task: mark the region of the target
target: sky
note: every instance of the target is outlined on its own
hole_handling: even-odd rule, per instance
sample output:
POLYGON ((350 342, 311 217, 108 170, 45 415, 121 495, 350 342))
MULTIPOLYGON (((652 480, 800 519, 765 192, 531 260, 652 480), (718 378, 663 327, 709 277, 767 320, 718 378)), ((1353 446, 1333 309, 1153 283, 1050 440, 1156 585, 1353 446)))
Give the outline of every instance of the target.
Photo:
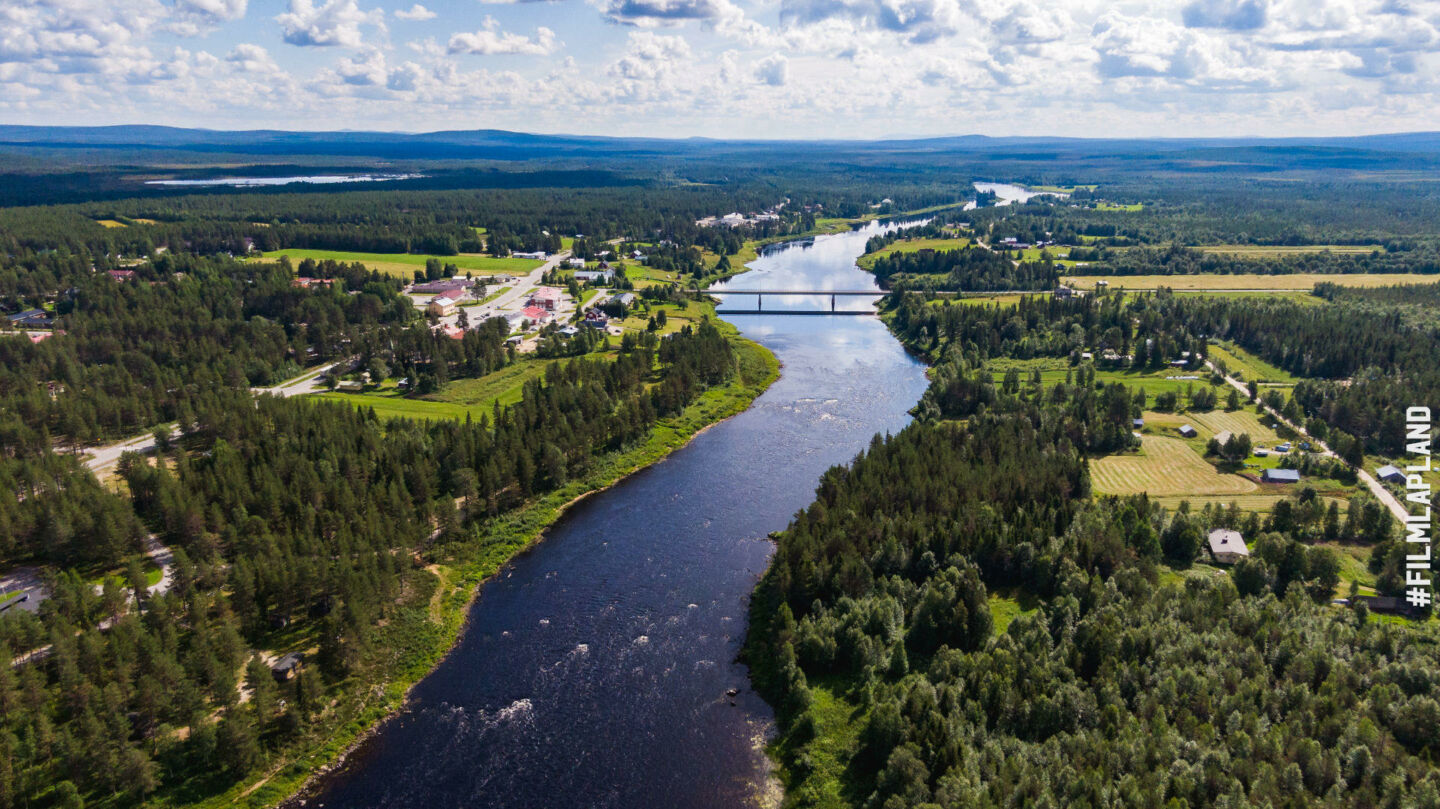
POLYGON ((230 129, 422 131, 491 128, 550 133, 715 138, 866 138, 960 134, 1089 136, 1285 136, 1440 130, 1440 0, 831 0, 57 0, 0 0, 0 123, 89 125, 138 123, 230 129))

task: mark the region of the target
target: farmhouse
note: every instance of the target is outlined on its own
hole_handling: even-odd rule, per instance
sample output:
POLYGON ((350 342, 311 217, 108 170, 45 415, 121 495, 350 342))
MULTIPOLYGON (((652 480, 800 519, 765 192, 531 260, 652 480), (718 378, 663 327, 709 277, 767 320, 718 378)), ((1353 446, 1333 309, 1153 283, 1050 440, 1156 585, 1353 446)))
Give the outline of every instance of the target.
POLYGON ((1210 531, 1208 538, 1209 548, 1212 556, 1217 563, 1226 564, 1233 564, 1249 556, 1249 552, 1241 534, 1237 531, 1226 529, 1217 529, 1210 531))
POLYGON ((297 653, 291 653, 280 658, 270 667, 272 675, 277 682, 286 682, 292 680, 300 671, 303 667, 303 660, 301 655, 297 653))
POLYGON ((561 290, 553 287, 537 287, 533 293, 529 301, 530 306, 553 312, 557 307, 559 303, 561 294, 561 290))
POLYGON ((454 314, 457 310, 457 301, 447 296, 442 296, 436 297, 430 301, 426 308, 426 314, 442 317, 454 314))
POLYGON ((1267 469, 1262 471, 1262 481, 1269 483, 1279 483, 1286 484, 1299 482, 1301 478, 1299 471, 1292 469, 1267 469))
POLYGON ((1191 425, 1185 424, 1178 429, 1179 434, 1187 438, 1192 438, 1197 436, 1198 434, 1195 428, 1191 425))
POLYGON ((1399 468, 1393 465, 1387 465, 1380 468, 1376 471, 1376 477, 1382 481, 1391 483, 1404 484, 1406 481, 1406 476, 1399 468))
POLYGON ((598 270, 590 271, 582 270, 574 273, 575 280, 582 282, 598 282, 609 283, 613 277, 613 273, 608 270, 598 270))

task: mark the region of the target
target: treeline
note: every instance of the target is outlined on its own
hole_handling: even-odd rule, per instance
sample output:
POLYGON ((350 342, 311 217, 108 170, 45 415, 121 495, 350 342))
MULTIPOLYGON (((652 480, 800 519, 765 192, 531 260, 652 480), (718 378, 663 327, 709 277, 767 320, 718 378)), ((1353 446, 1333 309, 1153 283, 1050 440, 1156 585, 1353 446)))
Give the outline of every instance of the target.
POLYGON ((919 288, 949 291, 989 291, 1053 289, 1059 280, 1059 269, 1051 262, 1013 262, 1006 253, 973 246, 950 250, 922 250, 910 252, 897 252, 877 257, 870 269, 881 283, 903 285, 911 289, 919 288))
POLYGON ((1234 253, 1209 252, 1175 245, 1163 248, 1137 247, 1123 249, 1075 247, 1069 249, 1068 258, 1085 264, 1073 269, 1076 275, 1154 275, 1243 274, 1276 275, 1302 273, 1325 274, 1397 273, 1440 273, 1440 249, 1429 245, 1399 252, 1389 252, 1379 249, 1366 253, 1321 251, 1277 254, 1263 257, 1234 253))

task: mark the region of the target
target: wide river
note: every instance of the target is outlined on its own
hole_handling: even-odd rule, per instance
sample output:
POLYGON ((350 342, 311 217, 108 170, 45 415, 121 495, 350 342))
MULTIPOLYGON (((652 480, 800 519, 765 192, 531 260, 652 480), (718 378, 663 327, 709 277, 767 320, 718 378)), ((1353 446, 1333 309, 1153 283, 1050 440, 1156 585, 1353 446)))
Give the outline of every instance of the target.
MULTIPOLYGON (((703 433, 666 460, 575 506, 532 551, 517 558, 481 590, 456 649, 414 689, 409 707, 360 748, 309 805, 433 809, 601 807, 743 807, 758 804, 770 780, 762 745, 773 719, 770 709, 750 688, 745 667, 735 661, 745 632, 747 599, 773 551, 767 536, 810 502, 822 471, 851 460, 877 432, 898 431, 926 386, 924 371, 873 317, 732 316, 745 335, 766 345, 782 360, 782 376, 751 408, 703 433), (740 691, 732 705, 726 690, 740 691)), ((874 279, 854 266, 867 238, 882 229, 873 224, 865 229, 772 248, 729 284, 736 289, 870 289, 874 279)), ((819 308, 829 301, 766 298, 765 309, 819 308)), ((867 306, 866 298, 841 298, 840 308, 867 306)))

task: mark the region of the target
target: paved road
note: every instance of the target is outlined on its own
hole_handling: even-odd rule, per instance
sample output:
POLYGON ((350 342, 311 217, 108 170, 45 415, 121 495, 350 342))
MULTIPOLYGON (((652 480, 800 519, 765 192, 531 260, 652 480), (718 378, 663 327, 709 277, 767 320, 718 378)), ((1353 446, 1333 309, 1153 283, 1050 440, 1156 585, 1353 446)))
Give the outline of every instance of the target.
MULTIPOLYGON (((1357 476, 1380 502, 1403 524, 1409 515, 1409 511, 1401 501, 1366 470, 1362 468, 1354 468, 1357 476)), ((1306 436, 1311 444, 1319 448, 1322 455, 1339 458, 1323 441, 1309 435, 1304 428, 1285 419, 1281 414, 1262 403, 1262 407, 1279 421, 1287 425, 1298 434, 1306 436)), ((1226 382, 1239 391, 1248 399, 1249 395, 1248 387, 1233 377, 1222 374, 1226 382)), ((1220 373, 1219 369, 1210 361, 1206 359, 1206 364, 1213 372, 1220 373)))
POLYGON ((529 298, 534 288, 539 285, 544 274, 555 269, 571 255, 570 251, 562 251, 553 255, 543 264, 525 276, 519 278, 507 292, 478 308, 481 316, 490 317, 498 310, 513 309, 517 303, 529 298))
MULTIPOLYGON (((156 439, 153 431, 148 434, 88 449, 84 463, 87 468, 97 474, 116 465, 125 452, 149 453, 156 446, 156 439)), ((276 386, 264 388, 253 388, 252 393, 267 394, 284 398, 317 392, 323 389, 321 381, 323 374, 340 363, 333 363, 308 371, 300 376, 276 386)), ((172 439, 179 436, 178 426, 168 425, 172 439)))

